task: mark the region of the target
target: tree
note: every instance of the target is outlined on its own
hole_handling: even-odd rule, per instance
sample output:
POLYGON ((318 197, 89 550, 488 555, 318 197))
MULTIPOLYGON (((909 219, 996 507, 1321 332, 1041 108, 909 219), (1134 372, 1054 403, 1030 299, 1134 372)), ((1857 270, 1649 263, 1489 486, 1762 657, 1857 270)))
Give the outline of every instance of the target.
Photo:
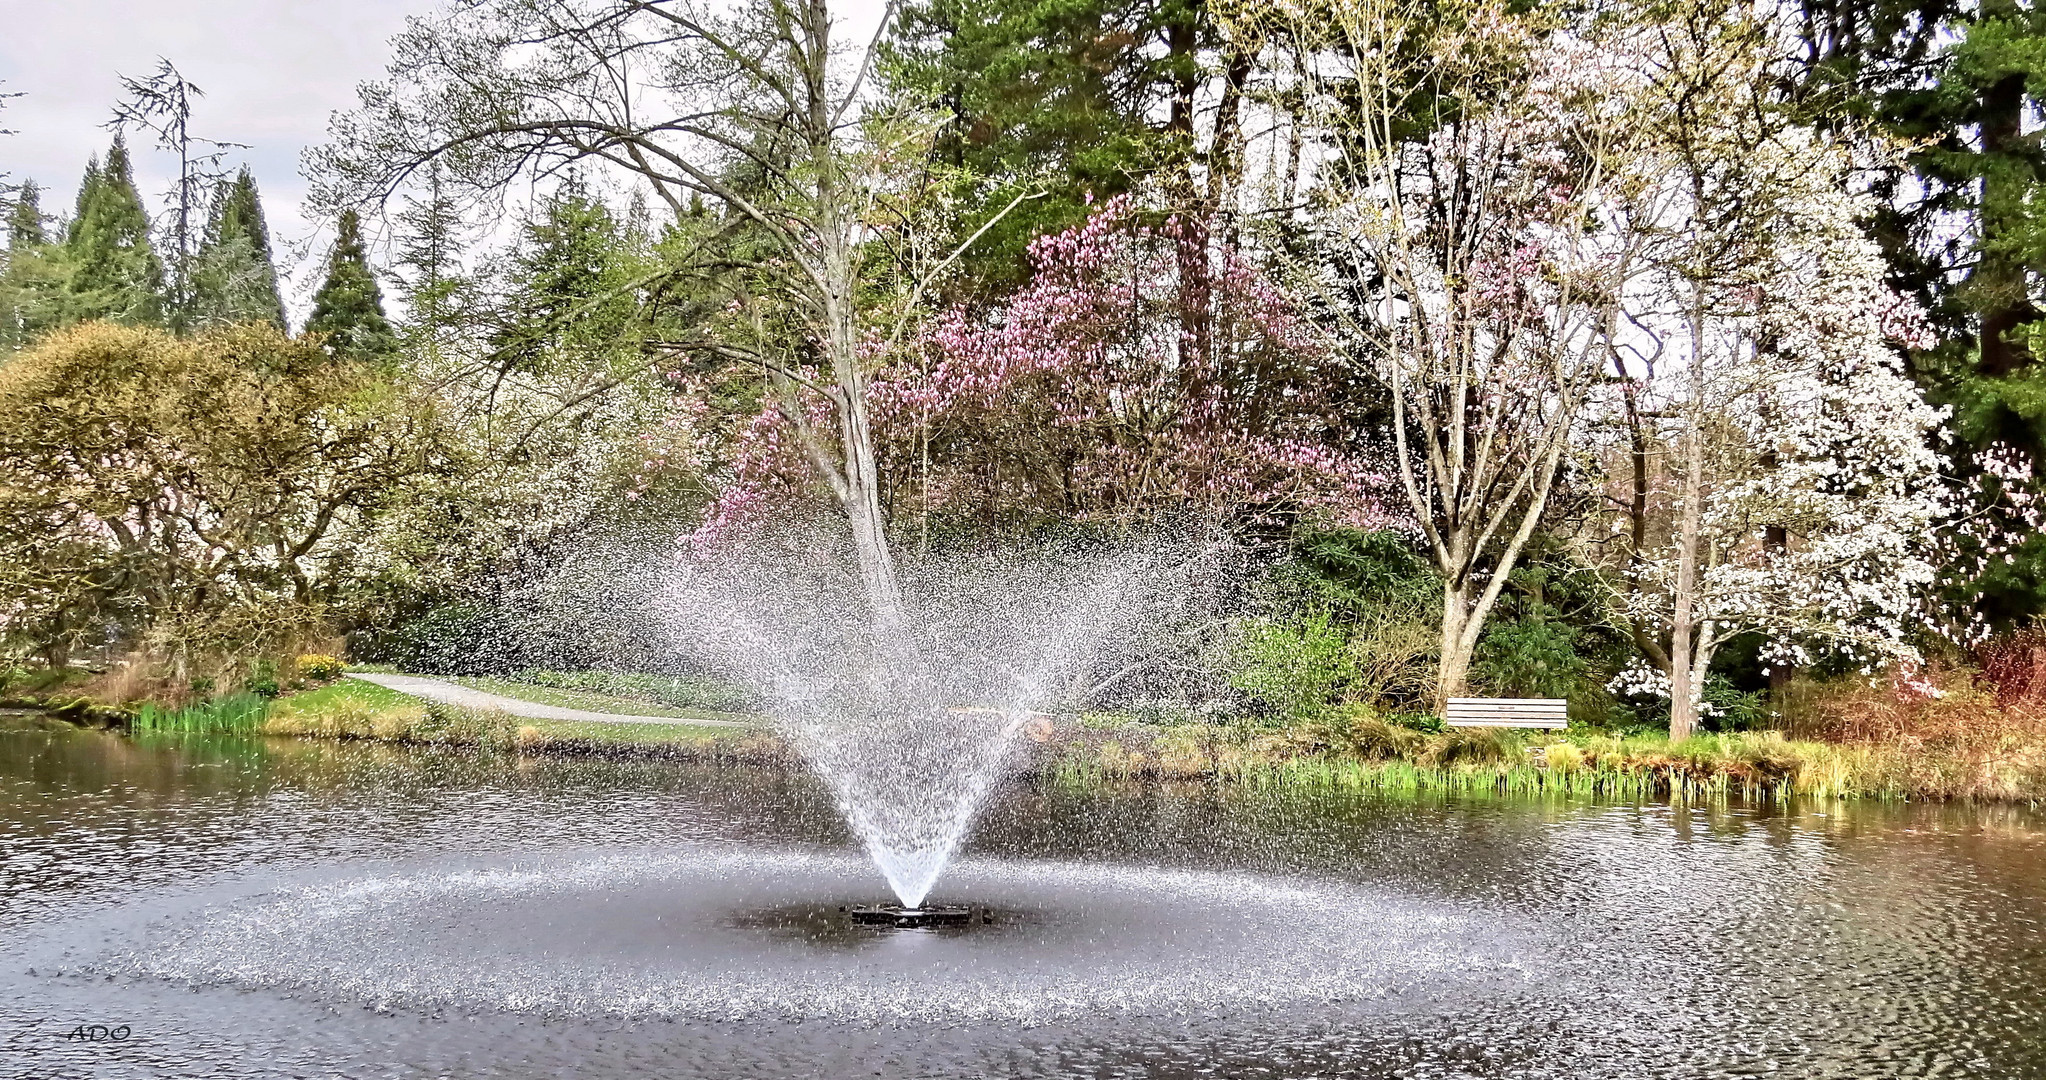
POLYGON ((407 310, 403 333, 410 351, 432 364, 438 362, 449 348, 469 312, 471 285, 460 266, 462 222, 459 210, 442 182, 440 164, 429 165, 423 197, 406 195, 404 208, 395 216, 400 230, 395 264, 404 271, 400 293, 407 310))
POLYGON ((1084 226, 1038 239, 1031 247, 1030 284, 982 311, 961 305, 930 323, 917 357, 882 373, 874 385, 878 429, 899 502, 994 524, 1008 519, 1028 525, 1060 520, 1155 522, 1195 514, 1241 529, 1309 521, 1367 529, 1385 526, 1384 478, 1368 446, 1343 440, 1337 407, 1346 374, 1296 299, 1278 287, 1240 250, 1212 245, 1174 219, 1159 231, 1143 227, 1127 196, 1100 207, 1084 226), (1180 333, 1190 320, 1207 330, 1192 342, 1180 333))
MULTIPOLYGON (((1891 283, 1927 308, 1940 340, 1913 353, 1914 372, 1932 400, 1953 409, 1953 467, 1971 482, 2006 490, 2039 489, 2046 466, 2046 374, 2036 346, 2046 306, 2038 281, 2046 267, 2046 232, 2036 211, 2046 179, 2046 152, 2032 127, 2046 98, 2046 13, 2021 0, 1878 0, 1804 0, 1801 36, 1805 45, 1804 105, 1825 124, 1870 122, 1912 147, 1878 174, 1872 225, 1889 261, 1891 283), (2001 468, 2013 450, 2025 460, 2022 477, 2001 468)), ((1979 609, 1993 626, 2014 627, 2046 610, 2046 536, 2034 535, 1987 565, 1968 559, 1947 566, 1946 592, 1954 604, 1979 609)))
POLYGON ((226 179, 219 169, 224 150, 243 146, 193 136, 189 129, 193 100, 204 96, 204 91, 187 81, 169 60, 160 58, 156 72, 145 79, 120 77, 127 99, 116 105, 110 126, 119 132, 135 125, 156 135, 159 148, 178 155, 177 180, 168 195, 169 210, 164 247, 170 258, 165 293, 166 324, 178 331, 189 325, 194 298, 193 261, 200 243, 195 220, 210 190, 226 179))
POLYGON ((22 184, 9 211, 4 269, 0 269, 0 354, 19 350, 57 323, 62 306, 65 277, 62 264, 51 247, 46 218, 40 207, 40 189, 31 179, 22 184))
POLYGON ((1852 189, 1856 161, 1874 154, 1797 123, 1779 94, 1784 43, 1751 8, 1708 0, 1676 9, 1609 47, 1647 74, 1634 113, 1639 184, 1624 194, 1630 217, 1655 225, 1610 334, 1616 392, 1609 401, 1625 483, 1613 546, 1626 553, 1620 611, 1639 649, 1669 685, 1671 738, 1687 738, 1698 722, 1705 680, 1717 648, 1738 634, 1763 634, 1765 660, 1780 667, 1842 652, 1865 664, 1909 653, 1907 622, 1932 575, 1927 539, 1946 511, 1931 437, 1939 421, 1906 377, 1893 343, 1923 345, 1911 306, 1887 287, 1880 251, 1860 229, 1874 201, 1852 189))
POLYGON ((423 468, 431 410, 369 365, 330 358, 306 341, 287 339, 272 325, 250 324, 180 340, 161 330, 96 323, 58 331, 0 368, 0 590, 10 601, 0 618, 0 638, 39 649, 55 664, 79 646, 160 646, 187 657, 211 651, 282 648, 330 630, 368 523, 401 481, 423 468))
MULTIPOLYGON (((1193 102, 1198 86, 1211 81, 1212 55, 1223 44, 1217 25, 1202 0, 927 0, 904 5, 886 49, 884 70, 893 92, 948 114, 933 151, 960 171, 965 188, 957 219, 968 232, 1021 190, 1044 193, 999 224, 968 257, 976 276, 998 286, 1017 284, 1029 268, 1027 248, 1034 236, 1079 226, 1095 202, 1143 189, 1174 211, 1202 223, 1219 208, 1194 198, 1196 165, 1228 166, 1229 109, 1216 108, 1205 144, 1197 137, 1193 102)), ((1232 66, 1234 93, 1241 95, 1242 71, 1232 66)))
POLYGON ((253 321, 267 321, 281 330, 287 328, 267 227, 255 181, 246 167, 231 181, 221 181, 214 190, 213 205, 191 269, 189 324, 201 328, 253 321))
POLYGON ((931 271, 951 258, 920 259, 902 194, 927 173, 931 123, 922 115, 863 108, 870 55, 846 68, 825 0, 756 0, 720 17, 678 0, 485 0, 438 19, 417 21, 396 41, 390 81, 364 88, 364 108, 339 120, 333 146, 315 158, 325 198, 342 203, 384 198, 437 159, 449 181, 479 196, 500 195, 513 178, 553 177, 576 166, 605 168, 643 185, 680 220, 702 198, 723 213, 719 241, 668 272, 708 273, 730 297, 729 317, 716 330, 669 344, 674 351, 750 362, 762 373, 803 454, 846 516, 862 581, 879 622, 899 625, 902 599, 888 542, 867 390, 876 342, 899 341, 931 271), (875 278, 893 273, 906 299, 877 312, 875 278), (898 258, 870 262, 871 244, 884 236, 898 258), (826 404, 823 416, 807 407, 812 393, 826 404))
POLYGON ((619 220, 579 184, 571 182, 548 198, 524 228, 520 246, 513 255, 490 346, 501 368, 526 371, 572 367, 609 373, 622 364, 644 370, 629 323, 639 311, 639 298, 631 287, 638 268, 619 220))
POLYGON ((1293 8, 1289 38, 1318 45, 1301 53, 1297 76, 1313 134, 1326 157, 1313 204, 1321 264, 1305 268, 1340 323, 1341 340, 1361 367, 1375 368, 1391 392, 1394 472, 1443 581, 1437 704, 1460 692, 1486 619, 1549 504, 1576 423, 1603 362, 1602 338, 1645 232, 1612 212, 1613 194, 1628 184, 1627 76, 1589 44, 1486 0, 1454 5, 1342 0, 1293 8))
POLYGON ((164 311, 163 266, 151 242, 148 216, 133 182, 128 154, 123 139, 117 135, 103 165, 97 160, 90 162, 80 185, 76 208, 63 246, 62 257, 67 272, 62 317, 65 322, 105 319, 132 325, 161 323, 164 311))
POLYGON ((396 352, 397 338, 383 310, 380 290, 367 260, 366 250, 361 236, 359 215, 353 209, 343 211, 338 218, 337 238, 329 258, 327 273, 314 298, 313 308, 304 329, 307 334, 321 334, 330 353, 352 359, 384 359, 396 352))

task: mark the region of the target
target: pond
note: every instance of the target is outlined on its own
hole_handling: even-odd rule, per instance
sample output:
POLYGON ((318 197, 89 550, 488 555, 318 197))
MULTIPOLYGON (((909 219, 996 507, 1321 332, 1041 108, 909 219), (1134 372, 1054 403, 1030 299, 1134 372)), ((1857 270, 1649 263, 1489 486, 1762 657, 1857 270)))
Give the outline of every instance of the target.
POLYGON ((2046 820, 2026 808, 1913 805, 1698 806, 1430 798, 1209 785, 1071 788, 1018 780, 1000 791, 932 900, 977 905, 973 925, 908 929, 854 925, 839 909, 891 899, 818 785, 800 774, 662 762, 498 756, 364 744, 204 737, 148 739, 17 724, 0 729, 0 1076, 1340 1077, 2046 1076, 2046 820))

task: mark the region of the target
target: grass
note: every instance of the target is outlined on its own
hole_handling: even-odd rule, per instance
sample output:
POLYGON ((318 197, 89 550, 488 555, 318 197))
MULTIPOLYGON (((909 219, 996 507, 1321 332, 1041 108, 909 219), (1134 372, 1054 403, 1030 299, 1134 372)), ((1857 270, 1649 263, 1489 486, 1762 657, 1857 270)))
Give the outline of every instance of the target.
MULTIPOLYGON (((269 735, 370 740, 397 743, 466 746, 522 752, 635 753, 758 760, 781 754, 779 739, 746 729, 690 724, 621 724, 524 718, 493 710, 476 710, 425 700, 363 680, 343 679, 319 689, 279 699, 258 730, 269 735)), ((476 688, 503 693, 497 685, 481 685, 476 688)), ((474 687, 480 681, 463 680, 474 687)))
POLYGON ((240 693, 180 707, 169 707, 146 702, 136 707, 128 728, 133 731, 164 732, 244 732, 257 730, 263 722, 271 705, 270 699, 251 693, 240 693))
POLYGON ((575 672, 528 669, 506 680, 518 685, 589 694, 665 707, 698 716, 747 715, 759 709, 762 704, 757 695, 745 687, 706 676, 665 676, 595 670, 575 672))
POLYGON ((502 678, 453 676, 443 677, 445 681, 482 691, 533 703, 580 710, 621 715, 663 717, 683 720, 694 719, 735 720, 741 722, 757 722, 759 717, 704 708, 684 708, 641 697, 631 698, 590 691, 535 684, 502 678))
POLYGON ((1697 736, 1674 744, 1662 737, 1624 737, 1596 734, 1550 735, 1497 730, 1456 730, 1430 735, 1366 719, 1332 732, 1327 726, 1260 728, 1196 725, 1071 733, 1048 770, 1070 783, 1096 779, 1213 779, 1255 785, 1300 785, 1396 792, 1550 793, 1621 798, 1668 797, 1966 798, 1987 801, 2046 801, 2046 754, 2040 747, 2012 746, 1999 752, 1975 753, 1911 743, 1852 743, 1788 739, 1779 731, 1697 736))

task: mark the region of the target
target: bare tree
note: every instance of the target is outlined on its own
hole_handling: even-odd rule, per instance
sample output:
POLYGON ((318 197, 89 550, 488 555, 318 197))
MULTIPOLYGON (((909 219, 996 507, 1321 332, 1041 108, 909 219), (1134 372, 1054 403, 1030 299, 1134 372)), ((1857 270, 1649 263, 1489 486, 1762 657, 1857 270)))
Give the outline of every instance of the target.
POLYGON ((597 164, 633 179, 680 216, 704 198, 724 209, 717 245, 686 271, 711 273, 728 292, 730 318, 670 347, 759 365, 805 455, 846 515, 867 594, 882 625, 899 622, 901 599, 889 546, 867 394, 871 350, 898 338, 926 283, 958 254, 931 252, 907 235, 917 216, 904 205, 905 175, 926 167, 932 122, 915 112, 881 112, 864 91, 874 49, 841 50, 826 0, 754 0, 725 15, 690 0, 477 0, 436 19, 414 21, 396 41, 389 81, 364 88, 362 108, 336 120, 333 145, 312 156, 322 196, 333 203, 389 198, 429 163, 441 163, 443 183, 489 194, 597 164), (895 279, 897 303, 879 317, 869 299, 877 262, 895 279))
POLYGON ((1588 393, 1600 378, 1603 332, 1639 249, 1639 235, 1607 212, 1629 135, 1611 106, 1629 85, 1568 35, 1488 0, 1439 5, 1399 0, 1336 0, 1287 9, 1316 176, 1311 198, 1324 260, 1309 270, 1341 322, 1344 344, 1379 372, 1391 393, 1393 460, 1408 503, 1443 581, 1438 702, 1460 693, 1486 619, 1544 514, 1588 393))
POLYGON ((113 118, 104 125, 120 132, 133 125, 155 134, 159 149, 178 155, 178 177, 168 195, 171 215, 168 230, 170 283, 169 312, 172 329, 182 329, 189 316, 193 298, 192 261, 198 244, 194 220, 206 198, 228 177, 221 163, 227 149, 247 149, 247 145, 204 138, 190 134, 189 125, 194 100, 204 96, 204 90, 187 80, 169 60, 159 57, 157 71, 145 78, 120 77, 126 98, 115 106, 113 118))

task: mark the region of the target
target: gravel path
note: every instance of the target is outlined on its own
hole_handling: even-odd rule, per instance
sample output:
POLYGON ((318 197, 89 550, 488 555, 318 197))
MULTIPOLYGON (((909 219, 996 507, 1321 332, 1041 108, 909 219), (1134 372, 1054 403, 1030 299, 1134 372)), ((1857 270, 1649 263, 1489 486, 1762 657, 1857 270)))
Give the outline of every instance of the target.
POLYGON ((726 727, 748 727, 744 723, 714 719, 642 716, 590 711, 543 704, 486 692, 432 678, 406 675, 362 673, 350 673, 349 677, 377 684, 399 692, 471 709, 500 711, 515 716, 566 721, 635 724, 679 724, 726 727))

